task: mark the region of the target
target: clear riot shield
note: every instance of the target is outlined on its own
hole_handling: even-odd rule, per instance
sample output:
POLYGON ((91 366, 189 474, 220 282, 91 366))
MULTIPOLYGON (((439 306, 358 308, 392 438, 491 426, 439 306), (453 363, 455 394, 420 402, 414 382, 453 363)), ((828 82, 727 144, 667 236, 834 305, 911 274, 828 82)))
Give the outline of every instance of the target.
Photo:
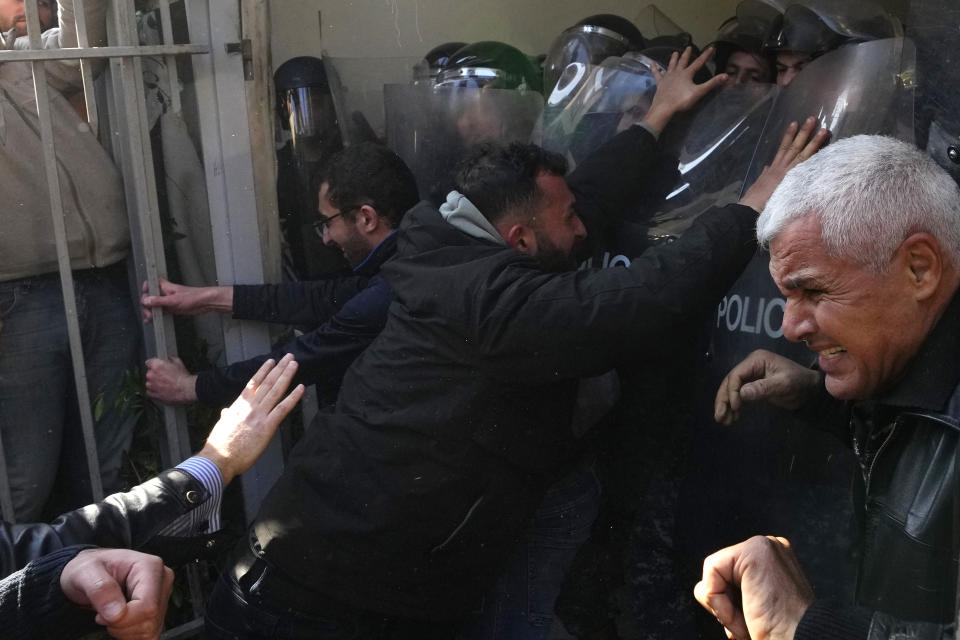
POLYGON ((814 60, 783 90, 774 107, 757 148, 754 160, 747 175, 744 187, 749 187, 774 155, 786 128, 793 121, 800 121, 809 116, 817 117, 820 125, 830 130, 832 139, 862 134, 885 134, 913 142, 913 106, 916 75, 916 53, 911 39, 890 38, 843 47, 814 60))
POLYGON ((620 57, 612 57, 595 66, 583 63, 572 63, 567 67, 553 91, 548 97, 533 140, 548 150, 565 155, 572 168, 588 154, 619 132, 642 119, 649 107, 656 88, 656 82, 650 68, 655 62, 640 54, 630 53, 620 57))
MULTIPOLYGON (((755 349, 768 349, 807 365, 818 357, 803 345, 785 340, 781 326, 785 302, 769 275, 769 256, 764 252, 755 257, 710 317, 702 387, 695 401, 694 442, 679 523, 686 531, 683 556, 700 558, 723 545, 766 531, 775 531, 791 540, 820 597, 853 598, 849 532, 846 523, 850 522, 850 482, 856 464, 845 444, 797 419, 793 414, 764 404, 746 408, 736 426, 729 428, 714 424, 712 412, 717 387, 724 376, 755 349)), ((912 140, 912 129, 905 124, 911 119, 915 53, 910 40, 890 39, 846 46, 815 60, 778 96, 758 145, 745 186, 749 186, 774 155, 787 125, 813 114, 835 139, 863 133, 896 135, 912 140)))
MULTIPOLYGON (((668 240, 681 234, 696 216, 711 206, 736 201, 777 89, 768 83, 729 86, 709 96, 693 113, 678 119, 664 134, 661 144, 664 159, 651 185, 649 197, 640 207, 643 219, 649 219, 649 236, 655 240, 668 240)), ((654 62, 639 54, 629 54, 621 58, 610 58, 597 66, 569 65, 569 86, 562 81, 549 97, 535 138, 543 147, 564 155, 573 166, 620 131, 643 120, 657 87, 650 67, 654 62)))
POLYGON ((405 161, 416 177, 421 197, 440 203, 452 187, 453 172, 470 145, 486 142, 505 143, 528 140, 542 110, 544 98, 537 92, 483 88, 437 88, 408 84, 392 84, 384 87, 384 101, 387 145, 405 161))
POLYGON ((416 66, 422 59, 414 57, 382 58, 360 58, 322 56, 344 144, 348 146, 362 141, 376 141, 381 142, 385 139, 384 84, 407 83, 413 78, 416 66))
POLYGON ((911 0, 907 20, 907 34, 915 44, 917 51, 917 73, 919 80, 916 102, 917 108, 915 129, 918 145, 926 150, 956 180, 960 181, 960 92, 956 91, 960 83, 960 66, 956 62, 956 25, 960 17, 960 7, 953 0, 911 0))

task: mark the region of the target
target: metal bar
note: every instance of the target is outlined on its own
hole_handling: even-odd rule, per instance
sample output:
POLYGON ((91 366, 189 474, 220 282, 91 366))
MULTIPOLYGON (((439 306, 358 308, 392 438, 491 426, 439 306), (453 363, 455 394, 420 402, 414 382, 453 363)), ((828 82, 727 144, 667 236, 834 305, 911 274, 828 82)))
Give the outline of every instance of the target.
MULTIPOLYGON (((132 244, 137 248, 137 262, 153 295, 159 294, 156 284, 160 276, 166 273, 152 153, 145 109, 142 67, 138 58, 122 58, 113 62, 120 84, 118 100, 123 121, 122 138, 126 144, 124 151, 125 164, 124 171, 125 181, 132 182, 133 207, 128 211, 131 227, 139 241, 132 244)), ((167 448, 163 451, 165 464, 173 465, 191 454, 184 411, 175 407, 163 406, 167 448)), ((151 325, 153 341, 157 357, 164 358, 176 353, 171 321, 160 312, 151 325)), ((117 3, 114 8, 117 38, 121 44, 130 44, 137 37, 132 9, 129 3, 117 3)))
POLYGON ((54 49, 39 49, 39 42, 36 49, 4 50, 0 51, 0 62, 21 61, 32 61, 117 58, 155 56, 207 54, 210 50, 204 45, 189 44, 134 46, 118 46, 98 47, 87 49, 74 48, 54 49))
MULTIPOLYGON (((122 89, 122 101, 127 163, 125 169, 132 174, 136 206, 129 217, 132 230, 140 241, 132 244, 138 247, 150 292, 156 296, 159 276, 166 273, 156 189, 152 150, 145 105, 142 62, 139 57, 119 60, 115 67, 119 73, 122 89)), ((167 466, 171 465, 191 454, 184 410, 164 405, 163 412, 164 416, 167 466)), ((161 313, 154 317, 152 327, 157 356, 163 358, 175 352, 175 338, 172 325, 172 319, 161 313)), ((123 44, 137 44, 137 32, 131 3, 118 3, 114 9, 117 41, 123 44)), ((194 616, 201 620, 203 613, 203 595, 196 567, 187 567, 187 580, 194 616)))
POLYGON ((200 634, 203 630, 204 622, 203 618, 201 618, 188 622, 164 633, 160 637, 161 640, 179 640, 186 638, 194 637, 200 634))
MULTIPOLYGON (((88 59, 80 59, 80 66, 87 117, 87 121, 94 136, 99 137, 99 119, 93 82, 93 67, 88 59)), ((74 7, 77 36, 77 46, 81 49, 89 48, 89 42, 86 21, 86 14, 84 6, 84 0, 74 0, 74 7)))
MULTIPOLYGON (((176 57, 172 55, 166 55, 165 60, 170 88, 171 106, 174 113, 181 114, 182 108, 176 57)), ((175 45, 174 39, 172 23, 169 4, 169 0, 160 0, 159 5, 164 45, 175 45)))
POLYGON ((5 522, 14 522, 16 519, 13 504, 6 461, 5 452, 3 447, 2 438, 0 438, 0 513, 5 522))
MULTIPOLYGON (((94 424, 88 389, 73 278, 66 235, 62 196, 60 188, 45 66, 41 63, 33 62, 32 69, 46 176, 50 201, 51 215, 58 257, 58 263, 69 341, 86 457, 94 501, 103 500, 103 490, 100 475, 100 467, 94 431, 94 424)), ((35 48, 41 46, 37 4, 37 0, 26 0, 25 6, 30 44, 35 48)))

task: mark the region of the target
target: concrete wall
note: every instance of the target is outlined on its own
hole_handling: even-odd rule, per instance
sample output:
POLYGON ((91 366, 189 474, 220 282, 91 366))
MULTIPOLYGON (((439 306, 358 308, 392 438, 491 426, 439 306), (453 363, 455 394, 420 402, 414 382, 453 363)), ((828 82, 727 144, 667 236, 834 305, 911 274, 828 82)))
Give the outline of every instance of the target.
MULTIPOLYGON (((269 0, 272 28, 272 60, 275 67, 291 57, 299 55, 319 55, 322 49, 335 56, 360 57, 420 57, 438 43, 450 41, 500 40, 517 47, 528 54, 545 53, 556 35, 582 18, 595 13, 615 13, 634 20, 647 37, 661 25, 654 24, 654 12, 635 0, 596 0, 588 3, 575 0, 269 0)), ((734 13, 737 0, 661 0, 657 7, 673 22, 693 34, 695 41, 702 46, 709 42, 722 21, 734 13)))

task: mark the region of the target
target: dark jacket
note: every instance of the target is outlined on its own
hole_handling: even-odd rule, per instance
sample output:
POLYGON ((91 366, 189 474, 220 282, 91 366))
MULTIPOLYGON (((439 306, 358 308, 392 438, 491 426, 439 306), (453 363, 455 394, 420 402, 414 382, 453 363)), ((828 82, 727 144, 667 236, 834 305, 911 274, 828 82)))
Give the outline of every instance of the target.
POLYGON ((158 532, 182 515, 187 513, 207 499, 209 495, 200 482, 182 470, 171 469, 124 493, 113 494, 99 503, 62 514, 50 524, 16 524, 0 523, 0 576, 6 576, 24 567, 27 563, 67 546, 83 544, 105 547, 128 548, 161 555, 169 564, 174 564, 175 549, 187 553, 183 539, 178 539, 177 546, 155 536, 158 532))
POLYGON ((288 353, 294 354, 299 367, 292 384, 317 384, 322 406, 335 400, 345 370, 383 328, 392 294, 389 286, 379 274, 380 266, 395 254, 396 238, 395 232, 382 241, 363 262, 351 272, 315 281, 274 285, 239 285, 234 287, 234 318, 310 326, 311 330, 268 353, 198 374, 195 389, 200 402, 212 406, 227 406, 240 394, 247 382, 268 358, 278 360, 288 353))
POLYGON ((899 629, 906 638, 940 638, 956 614, 957 565, 960 546, 960 479, 957 474, 957 463, 960 458, 960 295, 956 295, 896 386, 872 401, 844 404, 821 397, 814 414, 840 416, 832 421, 852 443, 862 470, 853 483, 860 555, 856 593, 858 609, 835 607, 832 616, 805 616, 795 637, 799 639, 829 637, 824 628, 832 623, 853 627, 858 631, 835 637, 879 639, 877 628, 899 629))
POLYGON ((80 637, 101 627, 94 622, 94 613, 67 600, 60 587, 60 575, 67 563, 83 550, 84 546, 72 546, 60 549, 31 562, 24 568, 0 580, 0 618, 3 622, 2 637, 8 640, 74 638, 80 637))
MULTIPOLYGON (((657 342, 662 331, 689 313, 703 311, 714 305, 755 251, 753 210, 735 205, 708 212, 678 241, 648 253, 626 268, 545 274, 533 259, 513 249, 471 237, 447 224, 435 209, 423 203, 409 212, 401 225, 397 257, 383 268, 396 295, 384 331, 348 370, 334 411, 321 413, 291 455, 286 470, 262 506, 253 528, 267 561, 302 586, 363 609, 417 618, 456 619, 468 613, 493 581, 545 488, 576 452, 569 419, 578 378, 605 372, 624 355, 636 355, 657 342)), ((617 138, 603 168, 586 163, 568 179, 584 214, 619 215, 637 194, 638 147, 652 148, 650 135, 640 129, 617 138)))

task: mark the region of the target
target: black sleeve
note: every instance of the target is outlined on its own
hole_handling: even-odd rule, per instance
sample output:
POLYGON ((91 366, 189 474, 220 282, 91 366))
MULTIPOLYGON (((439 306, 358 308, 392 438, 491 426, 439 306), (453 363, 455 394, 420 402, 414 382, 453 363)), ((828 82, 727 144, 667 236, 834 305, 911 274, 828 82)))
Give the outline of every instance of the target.
POLYGON ((63 569, 84 547, 74 546, 55 551, 36 560, 0 581, 0 619, 3 623, 2 637, 12 639, 38 639, 76 638, 99 628, 94 622, 94 613, 69 602, 61 591, 59 580, 63 569))
POLYGON ((82 544, 90 544, 98 546, 137 549, 142 547, 171 522, 203 502, 208 496, 202 484, 183 470, 171 469, 126 492, 111 495, 99 503, 62 514, 50 524, 0 524, 0 572, 7 575, 24 567, 27 563, 67 546, 82 544), (195 498, 191 501, 187 499, 187 492, 194 492, 195 498))
POLYGON ((347 369, 353 361, 373 340, 384 327, 392 291, 379 276, 365 289, 350 299, 334 316, 317 328, 300 336, 269 353, 223 367, 199 373, 194 387, 199 401, 209 406, 228 406, 243 389, 246 383, 265 361, 270 358, 277 360, 288 353, 294 354, 299 369, 291 384, 320 384, 323 391, 335 394, 347 369))
POLYGON ((839 604, 830 600, 817 600, 807 609, 798 626, 793 640, 954 640, 954 624, 947 625, 925 622, 914 622, 901 620, 889 615, 864 608, 839 604))
POLYGON ((476 366, 493 374, 531 382, 598 375, 629 354, 642 354, 656 347, 678 322, 711 309, 734 282, 756 251, 754 231, 756 212, 739 204, 706 211, 679 240, 652 248, 633 261, 630 266, 556 274, 541 272, 534 260, 514 261, 500 270, 494 270, 477 290, 471 304, 469 323, 470 339, 479 346, 476 366))
POLYGON ((234 285, 233 315, 235 319, 315 326, 327 321, 352 297, 367 285, 369 277, 349 272, 323 279, 297 283, 254 285, 234 285))
POLYGON ((577 200, 577 209, 588 231, 588 236, 600 234, 603 229, 617 224, 636 209, 637 205, 649 188, 654 165, 657 161, 656 140, 652 134, 643 127, 634 126, 618 134, 591 154, 567 177, 567 181, 577 200))
POLYGON ((825 389, 825 379, 822 374, 820 383, 816 391, 795 414, 811 427, 821 431, 829 432, 849 446, 850 442, 850 434, 849 427, 851 416, 851 403, 833 398, 825 389))

